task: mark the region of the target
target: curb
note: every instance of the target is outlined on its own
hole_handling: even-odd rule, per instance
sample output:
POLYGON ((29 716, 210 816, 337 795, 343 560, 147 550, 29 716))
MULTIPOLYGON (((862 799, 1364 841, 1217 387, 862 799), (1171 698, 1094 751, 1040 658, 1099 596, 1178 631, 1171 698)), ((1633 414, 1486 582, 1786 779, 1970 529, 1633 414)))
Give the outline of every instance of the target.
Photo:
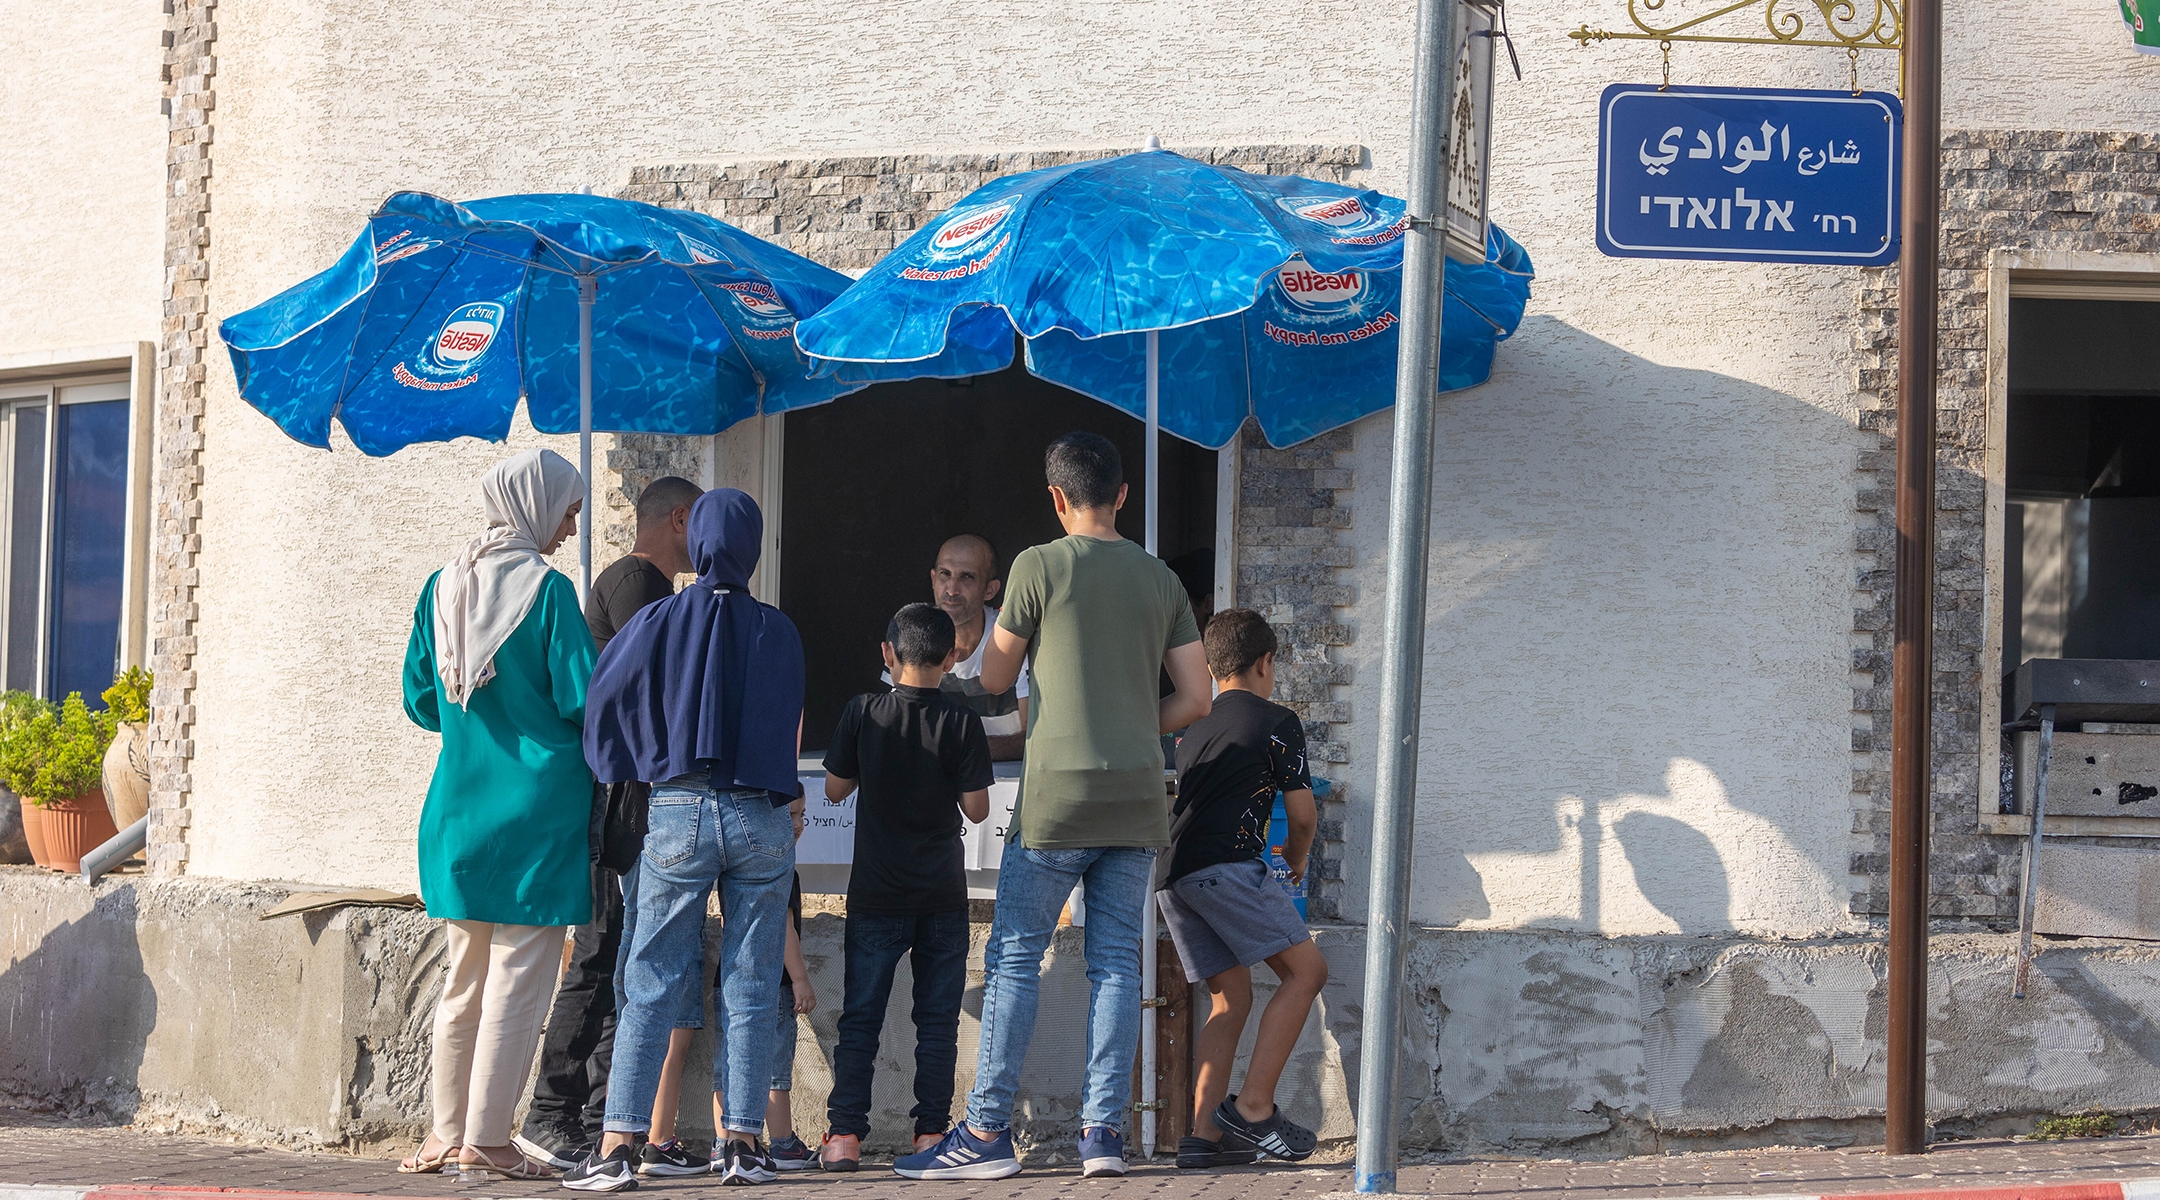
MULTIPOLYGON (((387 1198, 354 1193, 332 1193, 259 1189, 134 1184, 82 1187, 0 1184, 0 1200, 428 1200, 424 1198, 405 1197, 387 1198)), ((2152 1197, 2139 1200, 2160 1200, 2160 1191, 2152 1197)), ((518 1200, 506 1195, 496 1200, 518 1200)))
MULTIPOLYGON (((2131 1180, 2106 1180, 2024 1186, 1978 1188, 1953 1187, 1877 1192, 1825 1194, 1736 1194, 1709 1196, 1648 1194, 1639 1200, 2160 1200, 2160 1177, 2131 1180)), ((1320 1200, 1368 1200, 1367 1194, 1351 1192, 1328 1193, 1320 1200)), ((1 1188, 0 1200, 11 1200, 1 1188)))

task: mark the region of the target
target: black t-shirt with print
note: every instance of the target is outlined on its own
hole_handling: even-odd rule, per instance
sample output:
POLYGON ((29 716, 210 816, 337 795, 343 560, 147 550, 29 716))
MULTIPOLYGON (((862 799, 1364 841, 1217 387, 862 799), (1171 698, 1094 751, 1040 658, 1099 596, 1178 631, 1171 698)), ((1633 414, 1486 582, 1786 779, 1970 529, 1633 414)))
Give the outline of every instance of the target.
POLYGON ((823 762, 826 771, 841 778, 858 780, 854 853, 847 901, 849 915, 921 916, 967 909, 960 794, 988 788, 992 780, 992 762, 981 718, 937 690, 902 685, 887 693, 857 695, 845 707, 823 762))
POLYGON ((1174 842, 1168 879, 1173 880, 1211 865, 1268 857, 1267 835, 1275 793, 1311 788, 1303 730, 1296 713, 1245 690, 1227 690, 1215 698, 1210 714, 1190 725, 1178 740, 1175 759, 1180 778, 1175 815, 1197 808, 1174 842))

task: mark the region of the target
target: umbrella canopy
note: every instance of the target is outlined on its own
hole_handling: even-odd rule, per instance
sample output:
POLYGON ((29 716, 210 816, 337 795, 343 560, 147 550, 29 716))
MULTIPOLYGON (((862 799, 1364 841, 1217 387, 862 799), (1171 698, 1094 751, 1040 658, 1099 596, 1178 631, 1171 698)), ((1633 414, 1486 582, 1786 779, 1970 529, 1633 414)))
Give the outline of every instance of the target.
POLYGON ((472 436, 502 440, 521 395, 535 428, 552 434, 588 430, 712 435, 750 415, 822 403, 861 384, 815 377, 790 335, 797 316, 817 311, 849 285, 846 276, 705 215, 598 195, 517 195, 460 203, 407 191, 390 197, 334 267, 220 324, 243 397, 298 441, 325 448, 333 418, 368 455, 386 455, 413 443, 472 436), (580 422, 580 292, 591 291, 591 423, 580 422))
MULTIPOLYGON (((910 362, 918 375, 947 376, 995 371, 1010 363, 1015 330, 1027 339, 1027 365, 1034 373, 1144 418, 1153 381, 1163 384, 1160 427, 1203 446, 1222 447, 1251 415, 1274 445, 1292 444, 1392 404, 1404 204, 1377 192, 1292 176, 1256 175, 1158 150, 1022 173, 985 184, 892 252, 837 301, 796 327, 796 341, 833 377, 863 381, 910 362)), ((1532 265, 1520 246, 1495 228, 1484 264, 1447 266, 1441 390, 1472 386, 1488 377, 1495 344, 1513 332, 1526 306, 1532 265)))

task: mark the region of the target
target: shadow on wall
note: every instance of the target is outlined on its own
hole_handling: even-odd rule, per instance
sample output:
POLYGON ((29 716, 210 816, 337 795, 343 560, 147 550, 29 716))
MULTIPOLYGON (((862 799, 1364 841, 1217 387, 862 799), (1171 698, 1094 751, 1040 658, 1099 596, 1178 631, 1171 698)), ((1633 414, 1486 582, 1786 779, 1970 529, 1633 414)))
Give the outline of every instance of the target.
POLYGON ((1679 819, 1638 811, 1622 818, 1613 826, 1632 869, 1636 887, 1649 902, 1675 924, 1682 933, 1718 932, 1729 927, 1730 887, 1715 845, 1702 833, 1679 819), (1688 882, 1658 871, 1660 863, 1693 863, 1697 873, 1688 882))
MULTIPOLYGON (((1868 440, 1846 416, 1726 373, 1664 366, 1548 316, 1531 316, 1504 353, 1492 384, 1440 400, 1427 649, 1426 704, 1419 886, 1412 918, 1424 923, 1706 933, 1778 924, 1819 929, 1841 920, 1848 869, 1855 467, 1868 440)), ((1378 529, 1361 537, 1368 576, 1384 553, 1378 529)))
MULTIPOLYGON (((0 1096, 36 1107, 98 1116, 125 1123, 133 1118, 140 1103, 139 1074, 158 1009, 157 994, 145 970, 137 939, 137 895, 133 884, 107 885, 98 892, 88 911, 51 929, 36 947, 0 971, 0 1096)), ((12 913, 15 920, 36 920, 42 913, 12 913)))

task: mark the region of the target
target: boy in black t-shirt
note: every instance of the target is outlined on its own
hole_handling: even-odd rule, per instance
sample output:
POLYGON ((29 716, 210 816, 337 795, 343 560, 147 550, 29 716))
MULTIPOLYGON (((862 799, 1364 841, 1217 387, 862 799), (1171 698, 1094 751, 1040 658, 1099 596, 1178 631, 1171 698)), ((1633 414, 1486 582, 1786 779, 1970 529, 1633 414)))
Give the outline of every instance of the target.
POLYGON ((1317 819, 1298 715, 1271 701, 1277 640, 1265 619, 1251 609, 1228 609, 1212 617, 1202 638, 1208 666, 1219 687, 1211 712, 1187 728, 1177 743, 1178 797, 1172 816, 1172 845, 1156 885, 1166 921, 1190 982, 1206 981, 1213 1009, 1198 1038, 1194 1131, 1179 1144, 1180 1168, 1250 1163, 1263 1156, 1301 1162, 1317 1147, 1315 1134, 1286 1120, 1274 1103, 1275 1086, 1327 975, 1327 965, 1290 898, 1269 871, 1267 834, 1277 792, 1284 794, 1289 833, 1281 852, 1293 880, 1302 879, 1317 819), (1252 1001, 1250 966, 1265 960, 1281 982, 1262 1015, 1242 1094, 1226 1097, 1228 1081, 1252 1001))
POLYGON ((943 695, 940 682, 957 657, 953 620, 934 605, 918 603, 903 607, 889 622, 882 652, 895 687, 890 693, 858 695, 845 708, 825 758, 827 799, 837 803, 860 785, 844 945, 844 995, 820 1166, 829 1171, 854 1171, 859 1165, 861 1140, 868 1135, 874 1062, 897 965, 903 954, 910 955, 916 1028, 915 1149, 936 1144, 949 1127, 969 937, 961 816, 978 823, 987 817, 992 758, 980 717, 943 695))

